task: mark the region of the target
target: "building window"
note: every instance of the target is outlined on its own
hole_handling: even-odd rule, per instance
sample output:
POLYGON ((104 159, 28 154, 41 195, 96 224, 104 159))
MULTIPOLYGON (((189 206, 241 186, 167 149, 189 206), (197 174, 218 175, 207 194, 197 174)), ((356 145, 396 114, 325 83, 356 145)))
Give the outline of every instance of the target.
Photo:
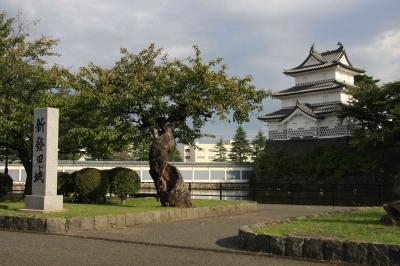
POLYGON ((190 149, 185 149, 185 152, 190 152, 190 149))
POLYGON ((190 156, 185 156, 185 159, 190 159, 190 156))

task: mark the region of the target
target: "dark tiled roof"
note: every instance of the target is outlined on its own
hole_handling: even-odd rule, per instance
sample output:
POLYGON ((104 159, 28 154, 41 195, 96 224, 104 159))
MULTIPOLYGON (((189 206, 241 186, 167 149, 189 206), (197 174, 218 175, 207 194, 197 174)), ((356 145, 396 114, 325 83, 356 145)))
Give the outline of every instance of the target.
POLYGON ((272 96, 276 97, 290 95, 303 93, 319 91, 337 89, 344 87, 350 86, 354 86, 348 84, 337 81, 333 79, 329 79, 329 80, 318 81, 314 82, 306 83, 294 86, 288 89, 283 90, 279 92, 273 93, 272 96))
POLYGON ((282 121, 290 115, 297 109, 299 109, 303 112, 310 116, 315 118, 320 119, 322 114, 330 113, 340 111, 342 104, 339 102, 331 102, 333 103, 316 104, 310 105, 312 104, 306 104, 298 103, 294 106, 289 108, 283 108, 274 112, 258 117, 259 120, 265 120, 263 121, 273 120, 278 119, 276 120, 282 121))
POLYGON ((363 70, 355 67, 351 64, 341 43, 338 42, 339 48, 335 50, 329 50, 325 52, 320 53, 314 50, 313 45, 311 48, 308 57, 298 66, 294 68, 285 70, 284 71, 285 74, 291 74, 310 71, 320 69, 326 68, 338 65, 350 70, 361 73, 366 72, 363 70), (311 56, 317 60, 315 64, 305 65, 305 64, 311 56), (349 64, 349 65, 344 64, 339 61, 342 56, 345 56, 349 64))
POLYGON ((318 115, 317 114, 313 112, 312 107, 306 104, 302 104, 298 102, 296 103, 296 107, 306 114, 312 117, 317 118, 318 118, 318 115))

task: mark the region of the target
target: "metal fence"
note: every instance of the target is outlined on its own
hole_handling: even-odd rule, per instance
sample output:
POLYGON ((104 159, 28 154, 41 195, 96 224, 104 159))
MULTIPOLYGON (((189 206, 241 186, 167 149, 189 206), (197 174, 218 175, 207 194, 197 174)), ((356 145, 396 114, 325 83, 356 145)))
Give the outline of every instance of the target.
MULTIPOLYGON (((251 184, 243 182, 230 182, 208 183, 188 182, 188 186, 193 199, 214 199, 227 200, 231 199, 244 200, 253 200, 261 203, 278 204, 293 204, 316 205, 349 206, 377 206, 383 203, 392 201, 392 185, 379 183, 371 184, 306 184, 284 183, 263 183, 251 184)), ((155 197, 156 193, 153 183, 146 182, 142 184, 141 191, 133 196, 137 197, 155 197)), ((14 187, 16 193, 22 193, 23 189, 23 184, 19 184, 18 187, 14 187)))
POLYGON ((192 190, 192 195, 194 198, 199 196, 203 197, 225 199, 243 199, 254 200, 263 203, 296 204, 323 205, 362 206, 376 206, 392 200, 392 185, 379 183, 369 184, 311 184, 289 183, 261 183, 249 184, 247 188, 243 186, 233 186, 233 184, 220 183, 216 186, 201 189, 201 193, 198 193, 199 190, 192 190))
POLYGON ((332 206, 339 205, 369 206, 378 205, 392 200, 392 185, 390 184, 375 183, 365 184, 307 184, 285 183, 259 183, 252 186, 252 197, 261 202, 296 204, 309 204, 332 205, 332 206))
MULTIPOLYGON (((377 206, 392 200, 392 185, 379 183, 371 184, 307 184, 285 183, 258 183, 254 184, 232 183, 218 183, 211 186, 201 187, 194 183, 189 183, 189 188, 191 192, 192 198, 221 199, 219 200, 230 199, 254 200, 263 203, 292 204, 321 205, 344 206, 377 206)), ((154 192, 141 195, 144 196, 155 196, 154 192)))

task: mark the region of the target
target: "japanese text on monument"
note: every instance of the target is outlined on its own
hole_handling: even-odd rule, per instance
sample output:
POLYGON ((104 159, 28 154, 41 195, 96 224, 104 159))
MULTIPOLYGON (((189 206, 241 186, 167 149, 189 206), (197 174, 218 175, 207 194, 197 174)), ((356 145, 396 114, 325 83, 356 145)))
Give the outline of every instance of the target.
POLYGON ((34 139, 34 143, 35 143, 34 147, 36 151, 36 157, 32 159, 36 161, 36 166, 34 174, 34 178, 33 182, 35 183, 39 181, 43 182, 44 184, 44 175, 43 171, 44 167, 43 164, 44 160, 45 142, 45 138, 44 134, 45 130, 45 125, 46 123, 44 117, 40 117, 36 119, 35 124, 34 130, 36 131, 36 139, 34 139))

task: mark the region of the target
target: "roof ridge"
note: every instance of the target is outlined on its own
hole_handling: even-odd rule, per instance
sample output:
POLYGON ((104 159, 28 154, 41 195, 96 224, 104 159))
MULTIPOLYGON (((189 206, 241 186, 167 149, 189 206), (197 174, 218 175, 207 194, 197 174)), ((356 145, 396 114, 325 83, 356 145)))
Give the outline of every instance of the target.
POLYGON ((339 47, 333 50, 328 50, 324 52, 321 53, 321 55, 325 55, 333 53, 336 53, 344 51, 344 47, 341 42, 338 42, 337 44, 339 47))
POLYGON ((311 50, 310 53, 313 56, 319 61, 320 61, 320 64, 326 63, 327 62, 320 53, 314 50, 311 50))

